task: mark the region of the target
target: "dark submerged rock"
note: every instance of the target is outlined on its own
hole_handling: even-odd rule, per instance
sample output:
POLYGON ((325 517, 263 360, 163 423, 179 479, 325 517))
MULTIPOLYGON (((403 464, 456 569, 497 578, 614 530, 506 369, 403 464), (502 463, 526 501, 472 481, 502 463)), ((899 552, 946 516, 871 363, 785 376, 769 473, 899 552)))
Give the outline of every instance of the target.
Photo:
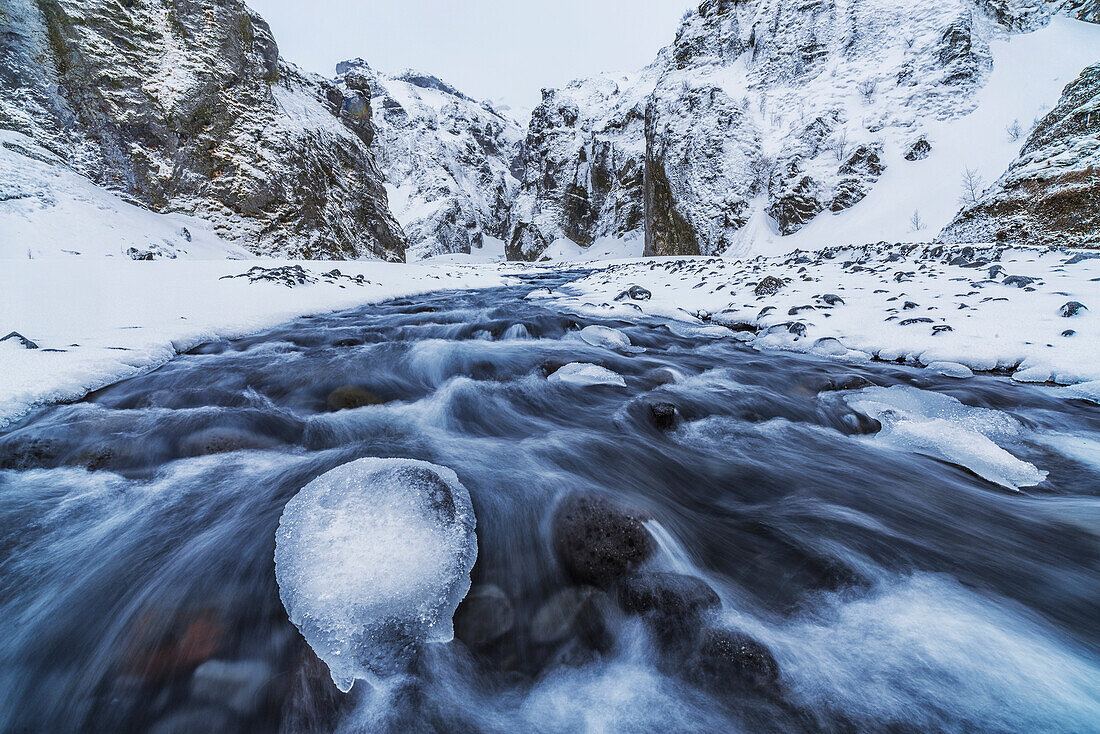
POLYGON ((372 405, 382 404, 384 401, 370 391, 354 386, 343 386, 332 391, 326 398, 326 403, 329 410, 334 412, 349 409, 354 409, 372 405))
POLYGON ((479 646, 500 638, 514 627, 515 613, 510 599, 498 586, 491 584, 483 584, 474 587, 466 596, 458 607, 453 619, 456 638, 470 646, 479 646))

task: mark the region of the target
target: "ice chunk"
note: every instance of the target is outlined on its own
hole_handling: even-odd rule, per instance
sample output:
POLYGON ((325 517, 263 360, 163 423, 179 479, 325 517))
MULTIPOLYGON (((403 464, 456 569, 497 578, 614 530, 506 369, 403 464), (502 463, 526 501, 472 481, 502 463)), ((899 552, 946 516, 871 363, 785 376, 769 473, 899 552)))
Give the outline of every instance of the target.
POLYGON ((927 369, 938 373, 945 376, 959 379, 968 378, 973 376, 973 371, 968 367, 960 363, 947 361, 936 361, 927 365, 927 369))
POLYGON ((997 443, 1018 437, 1020 426, 1011 416, 999 411, 968 406, 952 397, 907 386, 895 386, 890 388, 875 387, 867 388, 844 398, 853 409, 878 419, 884 427, 877 438, 901 448, 962 466, 987 480, 1011 489, 1038 484, 1045 479, 1047 473, 1015 457, 997 443))
POLYGON ((1077 398, 1100 404, 1100 380, 1081 383, 1064 388, 1062 392, 1071 397, 1077 398))
POLYGON ((632 346, 629 337, 620 331, 609 327, 595 325, 591 325, 582 329, 579 333, 580 337, 587 343, 593 346, 611 349, 628 349, 632 346))
POLYGON ((285 505, 276 535, 275 565, 280 595, 289 616, 318 656, 327 664, 335 684, 346 693, 356 679, 370 679, 396 671, 417 642, 447 641, 453 638, 452 616, 470 587, 470 573, 477 555, 475 519, 469 494, 450 469, 415 460, 369 458, 342 465, 314 479, 285 505))
POLYGON ((597 365, 586 363, 570 363, 560 368, 549 376, 549 380, 553 382, 563 382, 582 386, 605 385, 610 385, 622 387, 626 386, 624 378, 617 373, 597 365))

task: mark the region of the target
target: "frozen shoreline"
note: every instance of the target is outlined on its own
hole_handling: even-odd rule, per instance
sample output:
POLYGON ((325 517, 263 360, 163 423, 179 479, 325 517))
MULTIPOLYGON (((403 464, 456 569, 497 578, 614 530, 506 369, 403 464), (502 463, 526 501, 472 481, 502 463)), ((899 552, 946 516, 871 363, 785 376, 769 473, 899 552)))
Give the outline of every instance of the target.
POLYGON ((982 246, 872 245, 740 260, 712 258, 663 258, 615 263, 555 293, 535 291, 528 297, 545 299, 556 308, 586 315, 633 321, 648 317, 671 319, 710 331, 715 336, 734 336, 760 349, 804 352, 854 362, 876 359, 929 366, 966 376, 967 370, 1007 372, 1019 381, 1072 385, 1075 396, 1098 400, 1100 390, 1100 257, 1064 252, 982 246), (755 289, 769 275, 783 282, 775 293, 757 295, 755 289), (1085 305, 1074 316, 1062 317, 1060 310, 1072 301, 1085 305), (633 285, 650 292, 649 298, 624 295, 633 285))
POLYGON ((500 286, 505 282, 497 270, 452 264, 388 264, 375 261, 165 260, 142 262, 111 258, 72 257, 67 259, 4 260, 0 272, 0 337, 14 330, 41 347, 27 350, 13 338, 0 342, 0 429, 18 420, 36 406, 80 399, 87 393, 156 368, 201 343, 260 332, 302 316, 330 312, 388 299, 439 290, 500 286), (245 272, 257 264, 266 268, 297 264, 317 276, 336 269, 347 275, 365 275, 363 286, 344 278, 291 287, 271 282, 250 283, 247 278, 220 279, 245 272))

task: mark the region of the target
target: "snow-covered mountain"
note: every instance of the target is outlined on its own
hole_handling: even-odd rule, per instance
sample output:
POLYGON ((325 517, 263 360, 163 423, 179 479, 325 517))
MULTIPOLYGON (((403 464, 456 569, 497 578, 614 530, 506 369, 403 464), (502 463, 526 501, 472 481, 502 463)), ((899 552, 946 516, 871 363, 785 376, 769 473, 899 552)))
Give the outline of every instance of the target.
POLYGON ((993 242, 1057 245, 1100 245, 1100 62, 1087 68, 1066 88, 1058 106, 1041 120, 1024 145, 1019 156, 1001 177, 975 201, 968 204, 941 234, 940 239, 949 242, 993 242))
POLYGON ((573 82, 561 90, 544 89, 542 102, 533 112, 524 146, 521 189, 512 213, 512 226, 507 249, 509 260, 531 260, 539 257, 553 242, 565 239, 586 247, 599 237, 620 237, 643 227, 643 187, 645 152, 644 124, 646 99, 656 83, 658 68, 656 64, 637 74, 607 75, 573 82))
MULTIPOLYGON (((547 92, 532 119, 525 152, 523 189, 513 215, 509 256, 531 260, 557 238, 566 237, 583 246, 597 237, 645 228, 647 254, 740 254, 859 242, 928 238, 956 214, 963 173, 994 178, 1012 161, 1019 143, 1006 128, 1024 129, 1053 106, 1061 87, 1091 61, 1100 42, 1098 28, 1060 17, 1051 22, 1053 7, 1039 0, 937 0, 916 4, 894 0, 705 0, 683 22, 674 42, 641 74, 579 81, 562 90, 547 92)), ((1086 3, 1064 10, 1077 16, 1086 3)))
POLYGON ((484 249, 488 239, 501 240, 507 233, 509 213, 519 185, 515 169, 520 153, 522 137, 521 126, 486 102, 478 102, 433 75, 414 71, 389 76, 372 69, 365 61, 358 59, 338 64, 336 83, 346 98, 361 109, 373 110, 373 124, 377 133, 372 147, 386 178, 391 209, 409 237, 408 261, 445 253, 467 253, 484 249))
MULTIPOLYGON (((406 238, 389 211, 380 173, 370 151, 371 126, 329 81, 304 73, 279 58, 278 48, 266 23, 240 0, 210 0, 200 3, 147 0, 120 3, 115 0, 0 0, 0 128, 24 136, 23 151, 39 145, 53 155, 53 161, 154 211, 191 214, 210 223, 217 235, 258 253, 300 257, 377 257, 402 260, 406 238)), ((23 191, 7 180, 4 196, 36 201, 44 210, 56 205, 47 189, 29 184, 23 191)), ((4 145, 18 154, 8 137, 4 145)))

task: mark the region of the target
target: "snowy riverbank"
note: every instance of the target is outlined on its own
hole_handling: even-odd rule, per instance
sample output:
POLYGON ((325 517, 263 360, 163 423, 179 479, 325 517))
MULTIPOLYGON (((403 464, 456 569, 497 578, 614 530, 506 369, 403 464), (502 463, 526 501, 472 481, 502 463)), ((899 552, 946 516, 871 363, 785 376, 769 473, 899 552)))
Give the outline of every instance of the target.
POLYGON ((666 258, 616 263, 557 292, 535 291, 530 298, 547 298, 558 308, 588 315, 636 320, 645 317, 668 318, 714 328, 714 335, 728 335, 729 329, 758 348, 808 352, 855 362, 876 359, 925 365, 964 377, 968 371, 1005 371, 1022 381, 1080 385, 1073 390, 1100 396, 1100 259, 1085 254, 985 247, 947 248, 924 245, 850 247, 742 260, 710 258, 666 258), (632 285, 644 289, 627 296, 632 285))
POLYGON ((93 390, 152 369, 203 342, 255 333, 304 315, 324 313, 390 298, 446 289, 498 286, 504 281, 495 269, 455 265, 410 265, 373 262, 205 261, 183 260, 132 261, 127 259, 74 257, 48 260, 5 260, 0 268, 0 337, 14 330, 40 348, 27 349, 14 338, 0 342, 0 428, 19 418, 35 405, 78 399, 93 390), (228 275, 238 275, 257 265, 268 268, 298 264, 318 281, 292 287, 272 282, 249 282, 248 278, 221 279, 228 275), (336 269, 352 278, 319 277, 336 269), (365 277, 361 285, 353 277, 362 273, 365 277))

